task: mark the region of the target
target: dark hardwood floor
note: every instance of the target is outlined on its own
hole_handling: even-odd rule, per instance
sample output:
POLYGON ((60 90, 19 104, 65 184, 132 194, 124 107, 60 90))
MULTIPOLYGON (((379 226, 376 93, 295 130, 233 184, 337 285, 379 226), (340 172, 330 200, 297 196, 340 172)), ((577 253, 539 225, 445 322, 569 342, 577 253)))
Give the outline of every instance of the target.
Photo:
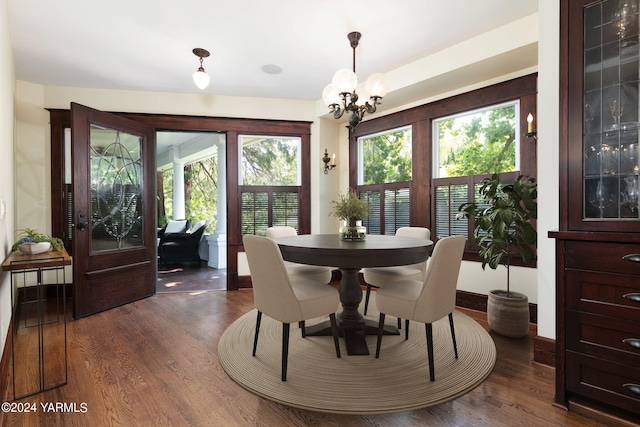
MULTIPOLYGON (((553 406, 554 369, 532 362, 534 329, 527 338, 511 339, 491 334, 496 343, 498 358, 493 372, 479 387, 455 400, 434 407, 402 413, 364 416, 327 414, 287 407, 259 397, 247 391, 228 378, 217 359, 218 341, 226 327, 253 307, 252 290, 246 289, 232 292, 170 293, 161 294, 85 318, 70 321, 68 329, 68 385, 17 401, 29 404, 32 413, 0 413, 0 425, 5 426, 253 426, 597 426, 607 425, 553 406)), ((462 309, 486 327, 485 314, 462 309)), ((377 391, 371 390, 370 398, 375 399, 377 391)))
POLYGON ((158 269, 158 279, 156 289, 158 293, 175 292, 194 292, 216 290, 227 290, 227 269, 215 269, 208 267, 206 261, 202 261, 200 266, 184 265, 160 265, 158 269))

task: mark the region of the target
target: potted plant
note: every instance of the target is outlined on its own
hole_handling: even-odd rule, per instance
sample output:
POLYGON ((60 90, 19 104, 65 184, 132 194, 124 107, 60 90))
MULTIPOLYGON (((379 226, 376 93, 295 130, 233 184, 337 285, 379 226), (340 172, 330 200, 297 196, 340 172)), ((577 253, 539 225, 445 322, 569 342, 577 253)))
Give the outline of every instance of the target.
POLYGON ((366 228, 361 225, 361 221, 368 216, 368 204, 364 201, 360 199, 354 189, 350 189, 347 194, 340 194, 338 201, 332 201, 333 207, 332 214, 345 222, 339 233, 342 240, 350 240, 355 241, 360 240, 364 240, 366 236, 366 228))
POLYGON ((24 229, 18 230, 18 240, 13 244, 12 249, 13 251, 18 250, 26 254, 36 254, 45 252, 52 248, 56 252, 65 246, 61 239, 41 233, 34 229, 26 228, 24 229))
POLYGON ((482 201, 478 203, 465 203, 459 207, 460 217, 475 218, 474 238, 480 248, 479 255, 482 259, 482 269, 488 265, 495 270, 504 259, 507 275, 506 289, 491 290, 488 296, 487 313, 489 324, 492 330, 505 336, 518 337, 526 335, 529 328, 529 309, 527 296, 510 290, 510 259, 518 253, 526 263, 534 257, 533 245, 537 242, 537 233, 531 222, 537 218, 537 185, 534 178, 520 176, 512 183, 501 183, 500 175, 494 174, 489 178, 482 180, 479 191, 482 201))

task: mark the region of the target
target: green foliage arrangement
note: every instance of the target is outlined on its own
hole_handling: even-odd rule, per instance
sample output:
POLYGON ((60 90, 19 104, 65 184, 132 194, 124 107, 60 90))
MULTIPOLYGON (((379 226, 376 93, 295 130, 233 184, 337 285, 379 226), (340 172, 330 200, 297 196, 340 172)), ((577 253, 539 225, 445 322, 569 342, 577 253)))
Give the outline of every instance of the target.
POLYGON ((359 199, 355 189, 350 189, 347 194, 340 194, 338 201, 332 201, 333 207, 332 214, 338 218, 346 221, 348 226, 356 226, 356 221, 360 221, 368 216, 368 204, 363 200, 359 199))
POLYGON ((520 176, 512 183, 501 184, 500 175, 494 173, 491 178, 485 178, 481 183, 479 193, 483 199, 483 203, 466 203, 459 206, 459 217, 469 218, 474 217, 475 221, 474 237, 480 248, 479 254, 482 259, 482 269, 488 264, 492 269, 496 269, 502 260, 506 257, 507 279, 507 296, 509 296, 509 273, 510 259, 513 255, 512 250, 516 250, 521 256, 524 262, 530 261, 534 255, 532 247, 537 241, 537 233, 531 222, 537 215, 537 185, 534 178, 520 176))
POLYGON ((26 228, 24 229, 18 230, 18 240, 14 243, 12 247, 12 251, 18 250, 18 245, 25 243, 31 243, 50 242, 53 250, 57 251, 64 247, 64 244, 62 240, 56 237, 52 237, 48 235, 41 233, 34 229, 26 228))

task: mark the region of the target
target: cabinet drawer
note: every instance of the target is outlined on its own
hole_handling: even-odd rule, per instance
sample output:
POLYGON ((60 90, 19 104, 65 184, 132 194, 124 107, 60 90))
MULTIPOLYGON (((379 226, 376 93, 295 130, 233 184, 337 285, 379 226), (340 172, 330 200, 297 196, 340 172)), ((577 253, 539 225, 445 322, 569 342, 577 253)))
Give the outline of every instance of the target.
POLYGON ((567 349, 588 355, 627 365, 640 367, 640 322, 631 321, 586 313, 571 311, 567 311, 566 324, 567 349))
POLYGON ((636 244, 604 242, 589 242, 567 241, 565 251, 566 267, 594 271, 599 271, 626 274, 631 274, 640 275, 640 245, 636 244), (639 257, 633 257, 636 261, 629 260, 622 258, 631 255, 636 255, 639 257))
POLYGON ((566 360, 567 380, 567 391, 573 393, 592 398, 635 414, 640 414, 640 368, 618 364, 601 359, 568 351, 566 360))
POLYGON ((640 300, 636 300, 640 295, 640 277, 621 274, 604 273, 570 269, 565 271, 566 277, 566 305, 568 309, 614 317, 627 320, 640 322, 640 300))

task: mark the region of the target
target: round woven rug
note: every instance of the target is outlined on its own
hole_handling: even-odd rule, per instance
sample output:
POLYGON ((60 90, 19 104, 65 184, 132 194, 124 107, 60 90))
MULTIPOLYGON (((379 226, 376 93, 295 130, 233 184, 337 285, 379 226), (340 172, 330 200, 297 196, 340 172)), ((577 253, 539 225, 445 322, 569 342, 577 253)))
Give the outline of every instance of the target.
MULTIPOLYGON (((282 324, 263 315, 256 357, 251 357, 257 310, 253 310, 235 321, 223 334, 219 342, 218 355, 223 368, 231 378, 246 389, 263 397, 287 405, 315 411, 348 414, 369 414, 386 413, 417 409, 439 404, 465 394, 481 383, 492 371, 496 358, 494 341, 481 325, 462 313, 454 310, 454 318, 459 357, 455 359, 447 317, 433 324, 435 363, 435 381, 430 383, 424 324, 411 322, 409 341, 404 341, 404 329, 400 335, 383 336, 380 358, 375 358, 376 336, 367 336, 370 356, 349 356, 341 338, 341 359, 336 358, 332 336, 302 338, 298 326, 291 324, 287 381, 281 381, 281 358, 282 324)), ((374 311, 366 318, 377 319, 378 314, 374 311)), ((316 319, 306 323, 310 325, 326 319, 316 319)), ((387 321, 395 325, 396 319, 389 316, 387 321)))

